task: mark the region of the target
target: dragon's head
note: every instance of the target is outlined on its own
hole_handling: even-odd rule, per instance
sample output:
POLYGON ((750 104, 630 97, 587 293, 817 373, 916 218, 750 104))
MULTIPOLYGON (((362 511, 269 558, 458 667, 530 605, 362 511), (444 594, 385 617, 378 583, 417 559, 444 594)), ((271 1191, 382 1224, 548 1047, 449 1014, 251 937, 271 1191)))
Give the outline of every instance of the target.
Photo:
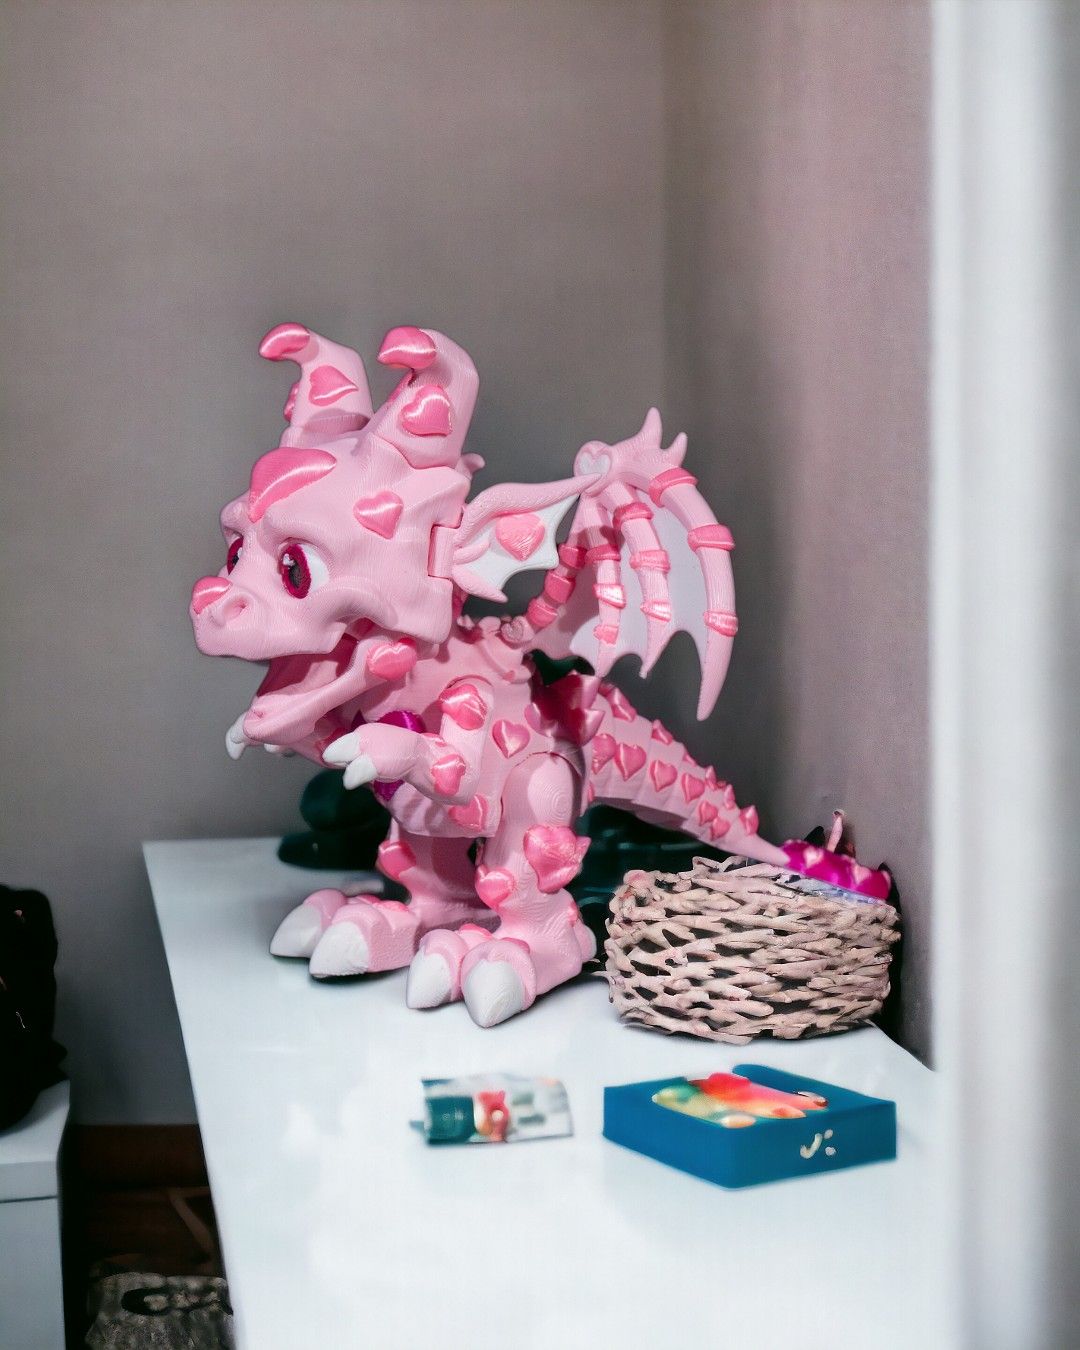
POLYGON ((363 364, 355 353, 294 324, 282 324, 264 337, 259 352, 270 360, 293 359, 302 371, 284 406, 288 424, 279 445, 255 462, 247 492, 226 505, 221 517, 227 557, 218 575, 200 579, 192 589, 191 614, 197 644, 204 653, 268 662, 270 668, 242 725, 247 739, 284 744, 309 735, 318 719, 378 683, 403 677, 422 650, 445 641, 466 593, 502 600, 501 582, 516 570, 554 565, 554 530, 567 507, 594 477, 537 485, 499 485, 464 505, 480 457, 461 452, 479 387, 475 367, 465 351, 440 334, 411 327, 396 327, 385 337, 378 360, 408 372, 378 411, 372 410, 363 364))
POLYGON ((412 328, 393 329, 384 342, 378 360, 409 371, 380 409, 373 413, 363 366, 358 355, 293 323, 267 333, 259 350, 270 360, 296 360, 301 372, 284 408, 289 424, 278 446, 255 462, 248 491, 228 504, 221 515, 226 561, 216 576, 201 578, 194 586, 190 610, 198 647, 205 653, 269 662, 269 670, 245 724, 247 735, 269 741, 303 733, 323 714, 415 658, 416 645, 444 641, 453 620, 455 589, 452 579, 430 576, 428 564, 434 526, 457 526, 478 458, 460 453, 478 389, 471 359, 446 337, 412 328))

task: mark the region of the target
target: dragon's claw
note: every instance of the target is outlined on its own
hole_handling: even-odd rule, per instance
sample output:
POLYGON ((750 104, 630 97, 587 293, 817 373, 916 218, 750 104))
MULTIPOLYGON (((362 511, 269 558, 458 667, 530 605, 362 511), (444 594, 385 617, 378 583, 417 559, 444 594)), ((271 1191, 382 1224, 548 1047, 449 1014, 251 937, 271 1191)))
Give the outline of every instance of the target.
POLYGON ((501 960, 483 960, 476 964, 465 978, 463 995, 466 1006, 474 1022, 482 1028, 488 1028, 509 1019, 529 1006, 524 982, 511 964, 501 960))

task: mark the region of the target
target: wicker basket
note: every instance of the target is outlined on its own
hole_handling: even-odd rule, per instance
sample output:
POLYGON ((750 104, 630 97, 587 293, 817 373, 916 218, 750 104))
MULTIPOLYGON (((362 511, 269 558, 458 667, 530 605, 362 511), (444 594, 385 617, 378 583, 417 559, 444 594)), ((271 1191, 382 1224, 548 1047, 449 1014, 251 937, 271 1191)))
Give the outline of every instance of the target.
POLYGON ((610 998, 621 1018, 671 1034, 678 1032, 740 1045, 763 1033, 786 1039, 836 1032, 862 1024, 879 1012, 889 989, 890 948, 899 938, 897 911, 892 904, 839 900, 802 891, 803 879, 790 872, 735 857, 720 863, 696 857, 691 871, 683 873, 631 873, 612 901, 605 949, 610 998))

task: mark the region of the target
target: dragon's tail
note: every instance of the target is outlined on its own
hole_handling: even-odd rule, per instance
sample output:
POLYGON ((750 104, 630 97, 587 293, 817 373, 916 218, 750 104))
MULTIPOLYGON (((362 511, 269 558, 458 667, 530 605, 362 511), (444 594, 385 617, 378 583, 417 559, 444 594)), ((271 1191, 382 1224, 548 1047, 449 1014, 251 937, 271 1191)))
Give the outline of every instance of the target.
POLYGON ((791 865, 785 852, 757 835, 758 818, 754 806, 739 806, 732 785, 718 779, 712 768, 702 768, 659 722, 647 720, 634 709, 619 688, 598 678, 573 673, 549 687, 547 694, 558 706, 558 719, 573 729, 581 744, 585 763, 586 804, 596 801, 623 807, 645 820, 681 830, 701 840, 764 862, 786 867, 791 865))
POLYGON ((877 898, 888 898, 892 882, 887 872, 862 867, 851 857, 794 841, 778 847, 758 835, 758 813, 753 805, 739 806, 732 785, 719 779, 712 767, 702 768, 662 724, 639 715, 619 688, 596 677, 573 673, 547 689, 552 713, 582 746, 585 765, 585 805, 594 801, 621 807, 650 822, 676 829, 728 851, 813 877, 877 898))

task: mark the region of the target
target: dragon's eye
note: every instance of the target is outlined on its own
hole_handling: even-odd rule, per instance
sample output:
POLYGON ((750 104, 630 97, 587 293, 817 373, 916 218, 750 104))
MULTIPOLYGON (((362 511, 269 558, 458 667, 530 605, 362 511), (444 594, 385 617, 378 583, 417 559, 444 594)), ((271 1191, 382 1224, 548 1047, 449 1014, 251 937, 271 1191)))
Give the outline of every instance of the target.
POLYGON ((243 545, 243 540, 242 536, 237 535, 228 544, 226 565, 227 571, 231 573, 237 564, 240 558, 243 545))
POLYGON ((321 557, 310 547, 291 542, 282 550, 279 560, 279 571, 284 585, 289 594, 297 598, 305 598, 310 590, 319 586, 327 579, 327 568, 321 557))

